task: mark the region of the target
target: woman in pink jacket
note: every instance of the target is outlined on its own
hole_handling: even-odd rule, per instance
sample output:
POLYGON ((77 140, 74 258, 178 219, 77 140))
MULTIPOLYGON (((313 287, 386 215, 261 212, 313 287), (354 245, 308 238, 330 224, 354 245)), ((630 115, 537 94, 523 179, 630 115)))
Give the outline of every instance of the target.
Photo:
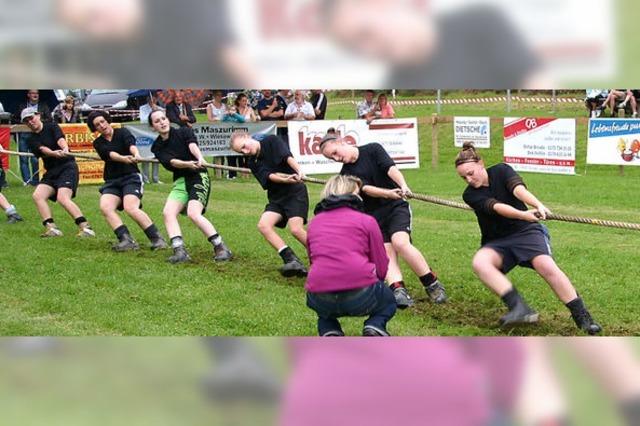
POLYGON ((354 176, 337 175, 328 181, 322 193, 322 200, 315 208, 315 216, 308 228, 308 252, 311 265, 305 288, 307 292, 307 305, 318 314, 318 332, 320 336, 344 336, 338 317, 347 316, 370 316, 364 321, 363 336, 389 336, 385 325, 395 315, 396 305, 393 293, 384 283, 389 261, 385 251, 381 232, 374 218, 364 213, 362 200, 358 195, 362 182, 354 176))

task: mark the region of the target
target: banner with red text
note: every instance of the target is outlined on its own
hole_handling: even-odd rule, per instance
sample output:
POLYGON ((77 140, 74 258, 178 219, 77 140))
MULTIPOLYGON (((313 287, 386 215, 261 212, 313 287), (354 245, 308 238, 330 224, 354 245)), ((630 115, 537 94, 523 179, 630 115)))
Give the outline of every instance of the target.
POLYGON ((369 124, 364 120, 329 120, 307 121, 288 121, 289 146, 293 155, 305 174, 323 174, 338 173, 343 165, 326 158, 320 153, 319 144, 329 128, 334 128, 346 143, 359 146, 374 142, 380 143, 400 169, 419 168, 419 162, 417 120, 413 118, 405 119, 387 119, 375 120, 369 124))
MULTIPOLYGON (((93 147, 93 142, 98 134, 91 132, 86 124, 59 124, 65 136, 70 151, 73 152, 89 154, 95 154, 93 147)), ((104 163, 100 160, 94 161, 81 159, 77 159, 80 175, 80 184, 98 184, 103 183, 103 177, 104 163)), ((119 127, 119 125, 114 123, 112 127, 119 127)))
POLYGON ((518 171, 560 174, 575 174, 575 146, 576 142, 575 119, 540 118, 526 117, 522 118, 504 118, 504 161, 518 171))

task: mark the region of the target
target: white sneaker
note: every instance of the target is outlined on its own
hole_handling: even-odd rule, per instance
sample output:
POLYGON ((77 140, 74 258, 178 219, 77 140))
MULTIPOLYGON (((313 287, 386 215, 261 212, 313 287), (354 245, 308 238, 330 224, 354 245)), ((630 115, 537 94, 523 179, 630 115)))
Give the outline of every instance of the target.
POLYGON ((46 230, 42 235, 41 233, 41 237, 46 238, 55 237, 59 237, 63 236, 63 234, 55 225, 51 226, 52 225, 47 225, 46 230))
POLYGON ((82 226, 82 225, 79 227, 79 231, 77 235, 77 236, 82 238, 87 237, 95 237, 96 235, 95 233, 87 223, 86 225, 82 226))

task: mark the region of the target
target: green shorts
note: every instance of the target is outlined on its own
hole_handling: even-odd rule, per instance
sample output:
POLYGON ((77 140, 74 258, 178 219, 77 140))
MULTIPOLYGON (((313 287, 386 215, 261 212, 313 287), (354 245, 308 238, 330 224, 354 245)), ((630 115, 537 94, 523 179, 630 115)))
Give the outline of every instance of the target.
POLYGON ((186 206, 190 200, 194 200, 199 201, 204 207, 203 214, 208 204, 210 192, 210 179, 207 171, 185 177, 181 177, 176 180, 170 193, 168 199, 180 202, 186 206))

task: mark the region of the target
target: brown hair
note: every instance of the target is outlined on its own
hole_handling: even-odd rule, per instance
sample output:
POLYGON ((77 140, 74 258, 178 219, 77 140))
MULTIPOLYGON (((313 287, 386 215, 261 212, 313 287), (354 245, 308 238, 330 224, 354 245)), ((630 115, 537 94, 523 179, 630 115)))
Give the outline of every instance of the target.
POLYGON ((476 163, 482 160, 480 156, 477 152, 472 142, 465 142, 462 149, 456 157, 455 162, 455 166, 457 167, 462 164, 472 162, 476 163))

